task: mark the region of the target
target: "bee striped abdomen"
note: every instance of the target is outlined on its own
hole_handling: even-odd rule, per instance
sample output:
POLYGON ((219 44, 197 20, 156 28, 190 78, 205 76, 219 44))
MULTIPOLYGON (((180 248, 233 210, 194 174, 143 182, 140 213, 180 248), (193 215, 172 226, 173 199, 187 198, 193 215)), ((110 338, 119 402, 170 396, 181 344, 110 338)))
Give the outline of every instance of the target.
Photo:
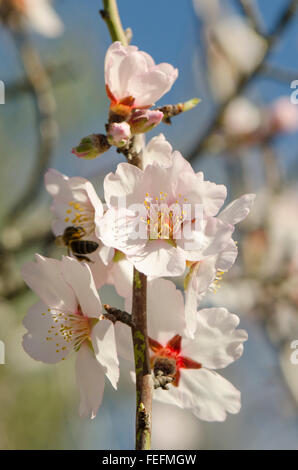
POLYGON ((86 254, 93 253, 98 247, 98 243, 94 242, 95 241, 81 240, 75 240, 71 241, 71 249, 74 253, 79 254, 86 254))

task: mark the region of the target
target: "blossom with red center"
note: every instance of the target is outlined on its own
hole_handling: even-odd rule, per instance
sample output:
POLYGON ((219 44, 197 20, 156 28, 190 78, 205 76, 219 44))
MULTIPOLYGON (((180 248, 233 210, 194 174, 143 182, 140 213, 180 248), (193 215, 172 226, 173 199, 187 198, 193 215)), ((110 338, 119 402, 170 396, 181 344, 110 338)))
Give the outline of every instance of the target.
MULTIPOLYGON (((198 418, 208 421, 224 421, 228 412, 233 413, 239 412, 241 406, 240 393, 234 386, 214 370, 224 368, 235 361, 243 354, 243 343, 248 337, 244 330, 237 329, 240 319, 223 308, 207 308, 196 312, 196 324, 194 339, 187 338, 183 295, 170 280, 156 279, 148 282, 147 305, 149 345, 151 350, 151 364, 153 372, 156 376, 160 374, 174 378, 173 382, 168 385, 168 391, 158 387, 154 392, 153 398, 166 404, 171 404, 182 408, 191 410, 198 418)), ((133 362, 133 350, 127 325, 117 323, 115 327, 117 347, 119 355, 133 362)), ((129 311, 131 303, 131 297, 126 300, 125 308, 129 311)))
POLYGON ((105 81, 107 94, 111 101, 111 110, 116 113, 125 117, 129 115, 133 109, 148 108, 170 90, 178 75, 178 70, 171 65, 166 63, 156 64, 150 55, 140 50, 135 46, 123 46, 119 41, 115 41, 108 49, 105 60, 105 81))
POLYGON ((180 375, 180 369, 200 369, 202 365, 188 357, 181 355, 181 346, 182 336, 177 334, 169 340, 165 346, 161 345, 159 342, 149 338, 149 346, 153 354, 151 357, 151 366, 155 374, 159 371, 166 376, 172 376, 174 379, 172 383, 175 387, 179 385, 180 375))

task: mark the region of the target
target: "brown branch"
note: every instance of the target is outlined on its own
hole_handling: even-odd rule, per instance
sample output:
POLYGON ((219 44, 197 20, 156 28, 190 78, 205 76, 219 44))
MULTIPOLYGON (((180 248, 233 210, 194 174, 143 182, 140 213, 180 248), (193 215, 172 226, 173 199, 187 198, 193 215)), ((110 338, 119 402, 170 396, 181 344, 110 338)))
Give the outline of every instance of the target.
POLYGON ((132 321, 132 317, 129 313, 113 307, 107 304, 103 305, 107 313, 103 315, 103 317, 115 323, 118 321, 125 324, 130 327, 134 326, 133 325, 132 321))
MULTIPOLYGON (((136 379, 136 450, 149 450, 151 445, 151 426, 153 383, 151 373, 147 327, 147 279, 145 275, 139 272, 134 267, 133 284, 132 325, 132 336, 134 352, 136 379)), ((119 40, 125 45, 127 45, 127 39, 120 20, 116 0, 103 0, 104 9, 101 13, 108 26, 113 41, 119 40)), ((129 162, 134 165, 140 167, 141 162, 137 148, 137 139, 134 138, 128 148, 126 157, 129 162)))
POLYGON ((250 74, 243 74, 238 81, 235 91, 217 108, 213 118, 205 130, 203 134, 195 144, 189 153, 188 160, 191 161, 201 156, 203 152, 207 149, 210 139, 220 126, 224 114, 227 107, 233 99, 243 92, 245 89, 262 69, 265 61, 270 53, 273 47, 294 15, 298 7, 298 0, 291 0, 288 6, 277 22, 272 32, 264 38, 266 40, 267 46, 263 55, 253 69, 250 74))
POLYGON ((151 373, 147 326, 147 280, 146 276, 138 271, 134 267, 133 284, 133 294, 132 317, 133 323, 132 334, 134 350, 136 381, 136 450, 146 450, 150 449, 151 441, 151 421, 152 407, 153 383, 151 373))

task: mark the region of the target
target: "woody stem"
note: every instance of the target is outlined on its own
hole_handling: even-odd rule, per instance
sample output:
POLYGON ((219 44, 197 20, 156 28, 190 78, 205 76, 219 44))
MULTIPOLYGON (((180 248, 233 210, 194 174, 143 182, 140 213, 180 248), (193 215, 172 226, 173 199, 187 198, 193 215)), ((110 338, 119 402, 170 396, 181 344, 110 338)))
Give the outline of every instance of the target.
MULTIPOLYGON (((147 327, 147 279, 145 275, 134 268, 133 283, 132 323, 131 325, 134 353, 136 380, 136 450, 149 450, 151 445, 151 422, 152 408, 153 382, 151 372, 147 327)), ((124 46, 129 45, 121 23, 116 0, 103 0, 104 10, 101 11, 101 15, 106 22, 110 32, 113 41, 121 41, 124 46)), ((126 156, 128 162, 136 166, 140 166, 140 159, 135 150, 134 140, 126 156)))
POLYGON ((147 277, 134 268, 133 283, 132 325, 132 335, 134 350, 136 381, 136 450, 149 450, 151 443, 151 423, 152 407, 153 385, 150 362, 149 351, 147 327, 147 277))

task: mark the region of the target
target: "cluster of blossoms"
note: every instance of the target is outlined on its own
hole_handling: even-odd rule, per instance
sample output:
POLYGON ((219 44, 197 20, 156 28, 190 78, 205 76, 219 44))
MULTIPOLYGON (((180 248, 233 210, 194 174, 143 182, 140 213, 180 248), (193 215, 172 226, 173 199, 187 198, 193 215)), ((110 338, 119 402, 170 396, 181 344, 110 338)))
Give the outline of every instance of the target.
MULTIPOLYGON (((237 329, 239 318, 224 308, 198 309, 201 300, 208 290, 213 289, 222 273, 231 268, 237 256, 237 247, 232 237, 235 225, 247 216, 254 200, 254 195, 244 195, 221 210, 227 195, 225 186, 206 181, 202 172, 196 173, 179 152, 174 150, 162 134, 149 141, 138 153, 139 164, 120 163, 115 173, 108 174, 104 181, 105 205, 98 197, 90 181, 80 177, 69 178, 54 170, 48 170, 45 179, 46 188, 53 199, 53 233, 68 246, 69 253, 59 261, 36 255, 36 260, 25 265, 23 269, 24 279, 41 299, 27 314, 24 323, 28 331, 24 337, 24 349, 36 360, 51 363, 66 359, 73 351, 77 353, 76 375, 81 396, 80 415, 94 417, 101 403, 106 375, 116 389, 119 376, 119 357, 133 361, 131 336, 128 325, 120 322, 113 323, 104 313, 97 290, 105 284, 114 285, 119 295, 125 298, 126 312, 132 311, 133 268, 148 276, 147 306, 150 359, 153 377, 167 376, 168 385, 154 390, 154 399, 191 410, 197 417, 209 421, 223 421, 228 413, 237 413, 240 408, 240 391, 215 371, 225 367, 241 357, 246 331, 237 329), (185 276, 185 295, 172 282, 162 277, 185 276)), ((170 89, 177 76, 177 71, 169 64, 155 64, 150 56, 133 46, 125 47, 116 42, 108 49, 105 65, 106 90, 111 101, 107 138, 109 145, 131 145, 131 135, 146 131, 161 120, 150 107, 170 89)), ((86 151, 90 158, 92 142, 90 138, 77 153, 81 155, 86 151)))

